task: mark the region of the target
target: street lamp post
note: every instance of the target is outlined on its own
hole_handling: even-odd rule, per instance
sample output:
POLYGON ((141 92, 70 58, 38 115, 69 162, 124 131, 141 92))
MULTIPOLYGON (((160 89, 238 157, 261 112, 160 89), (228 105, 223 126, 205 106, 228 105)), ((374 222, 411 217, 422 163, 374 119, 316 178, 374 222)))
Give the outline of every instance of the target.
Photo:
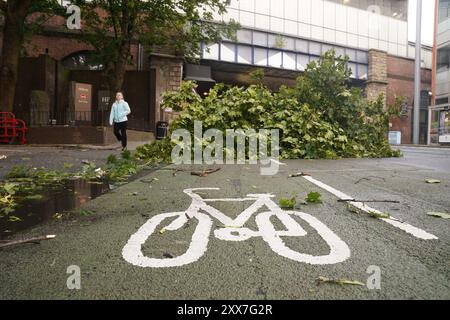
POLYGON ((420 110, 421 94, 420 96, 421 88, 421 36, 422 4, 422 0, 417 0, 416 21, 416 27, 415 58, 415 83, 414 106, 413 129, 413 144, 419 144, 420 136, 420 110))

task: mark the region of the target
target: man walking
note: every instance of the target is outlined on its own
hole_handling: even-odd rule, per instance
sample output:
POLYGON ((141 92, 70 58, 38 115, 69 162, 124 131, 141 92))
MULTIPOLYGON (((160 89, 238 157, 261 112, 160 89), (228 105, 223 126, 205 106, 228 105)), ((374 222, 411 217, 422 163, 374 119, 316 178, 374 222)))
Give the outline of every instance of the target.
POLYGON ((127 117, 131 112, 130 108, 128 104, 125 100, 122 92, 117 92, 116 96, 116 100, 111 109, 110 120, 110 125, 114 125, 114 134, 118 140, 121 141, 122 147, 122 151, 127 150, 127 132, 126 134, 127 127, 127 123, 128 119, 127 117))

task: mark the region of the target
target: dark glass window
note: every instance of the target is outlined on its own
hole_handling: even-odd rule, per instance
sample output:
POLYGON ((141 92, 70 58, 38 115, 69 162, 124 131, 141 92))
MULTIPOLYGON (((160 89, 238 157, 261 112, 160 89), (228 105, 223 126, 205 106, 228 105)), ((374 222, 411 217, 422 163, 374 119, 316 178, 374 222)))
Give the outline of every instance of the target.
POLYGON ((442 72, 448 70, 450 67, 450 46, 446 46, 442 48, 439 48, 437 51, 437 72, 442 72))
POLYGON ((62 65, 66 68, 70 70, 90 70, 95 71, 104 69, 104 64, 98 63, 92 53, 88 51, 82 51, 84 52, 79 52, 71 54, 62 60, 62 65))
POLYGON ((441 105, 448 104, 449 100, 447 96, 446 98, 442 98, 436 99, 436 100, 435 104, 437 105, 441 105))

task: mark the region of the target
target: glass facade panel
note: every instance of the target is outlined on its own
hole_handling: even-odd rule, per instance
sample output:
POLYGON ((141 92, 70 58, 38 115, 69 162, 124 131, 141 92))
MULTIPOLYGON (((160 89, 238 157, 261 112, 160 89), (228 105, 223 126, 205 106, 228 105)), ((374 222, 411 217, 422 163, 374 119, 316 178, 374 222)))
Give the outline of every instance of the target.
POLYGON ((365 80, 369 79, 368 78, 368 67, 367 65, 359 64, 358 67, 358 79, 365 80))
POLYGON ((238 48, 238 63, 252 64, 252 48, 249 46, 245 46, 239 45, 238 48))
POLYGON ((254 64, 261 66, 267 66, 268 64, 268 62, 267 57, 268 59, 268 54, 266 49, 256 48, 254 50, 254 64))
POLYGON ((283 66, 282 56, 282 52, 277 50, 269 50, 269 66, 277 68, 282 68, 283 66))
POLYGON ((444 21, 448 19, 450 16, 450 0, 439 0, 439 6, 438 10, 439 18, 439 23, 444 21))
POLYGON ((358 74, 357 73, 357 64, 355 63, 349 62, 348 65, 352 72, 351 78, 356 78, 358 74))
POLYGON ((227 43, 228 44, 221 44, 221 47, 220 58, 222 61, 235 62, 236 60, 236 45, 227 43))
POLYGON ((309 53, 309 42, 305 40, 297 39, 295 43, 296 52, 297 51, 305 53, 309 53))
POLYGON ((330 1, 347 6, 367 11, 394 18, 400 20, 406 21, 408 16, 408 0, 328 0, 330 1))
POLYGON ((253 32, 253 44, 255 45, 267 47, 268 45, 268 35, 265 33, 257 32, 253 32))
POLYGON ((294 53, 285 53, 287 52, 283 53, 283 68, 293 70, 297 69, 296 68, 296 54, 294 53))
POLYGON ((252 44, 252 31, 242 29, 237 31, 237 41, 240 43, 252 44))
POLYGON ((437 49, 437 71, 438 73, 448 71, 450 68, 450 45, 445 47, 437 49))
POLYGON ((298 54, 297 57, 297 69, 301 71, 304 71, 309 63, 310 62, 310 58, 308 55, 298 54))
POLYGON ((309 48, 309 53, 315 55, 320 55, 322 53, 321 48, 321 43, 311 42, 309 48))
POLYGON ((203 51, 203 58, 205 59, 218 60, 219 58, 219 45, 217 44, 211 44, 213 45, 205 46, 205 47, 203 51))

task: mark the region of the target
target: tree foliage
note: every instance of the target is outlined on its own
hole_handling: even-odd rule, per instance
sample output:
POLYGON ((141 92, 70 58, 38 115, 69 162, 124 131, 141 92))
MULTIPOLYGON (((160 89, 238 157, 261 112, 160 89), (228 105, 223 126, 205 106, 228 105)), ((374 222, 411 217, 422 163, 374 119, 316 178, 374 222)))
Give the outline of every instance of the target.
MULTIPOLYGON (((212 128, 224 131, 228 129, 280 129, 282 134, 280 143, 282 158, 296 159, 300 158, 313 159, 321 158, 332 159, 344 157, 389 157, 399 155, 397 151, 393 151, 387 141, 387 133, 389 129, 389 120, 393 115, 390 110, 398 110, 397 105, 385 109, 383 95, 374 101, 369 101, 365 98, 361 89, 350 87, 351 72, 348 67, 346 58, 336 57, 334 51, 328 51, 316 62, 310 63, 302 76, 298 78, 295 88, 282 87, 278 92, 272 92, 262 84, 251 85, 247 87, 228 87, 218 83, 203 100, 195 91, 196 83, 186 81, 179 92, 169 92, 165 94, 163 106, 181 112, 180 117, 172 124, 171 131, 182 128, 193 132, 194 121, 202 121, 204 131, 212 128)), ((143 158, 149 155, 149 149, 143 147, 138 152, 143 158)), ((402 103, 399 98, 395 104, 402 103)))
POLYGON ((130 59, 130 45, 134 42, 143 44, 148 53, 158 47, 163 47, 177 55, 189 58, 196 57, 200 52, 200 43, 219 42, 224 36, 231 37, 236 29, 236 23, 213 23, 213 12, 220 14, 225 13, 230 0, 181 0, 177 1, 167 0, 77 0, 72 1, 82 8, 82 32, 84 41, 92 45, 95 50, 97 60, 106 65, 106 72, 110 82, 111 90, 119 90, 122 84, 126 65, 130 59))
POLYGON ((58 0, 11 0, 3 1, 0 1, 0 17, 3 21, 2 38, 2 52, 0 62, 0 110, 5 111, 13 111, 13 107, 16 85, 18 78, 18 73, 20 54, 25 40, 34 33, 38 31, 43 23, 52 15, 64 14, 58 0))

